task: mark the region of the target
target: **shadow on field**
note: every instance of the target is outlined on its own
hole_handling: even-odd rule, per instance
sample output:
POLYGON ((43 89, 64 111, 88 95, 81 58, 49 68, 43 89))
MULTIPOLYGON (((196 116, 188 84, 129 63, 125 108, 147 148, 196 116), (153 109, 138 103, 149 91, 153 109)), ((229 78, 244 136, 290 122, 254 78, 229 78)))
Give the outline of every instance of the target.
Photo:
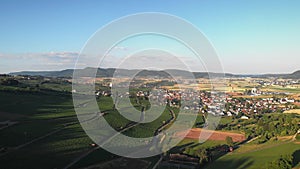
POLYGON ((293 164, 292 164, 294 168, 299 162, 300 164, 300 150, 296 150, 292 155, 293 157, 293 164))
POLYGON ((178 146, 176 146, 169 150, 170 153, 179 153, 183 152, 185 148, 193 146, 195 143, 191 142, 189 143, 188 143, 178 146))
POLYGON ((250 159, 245 157, 246 158, 242 158, 231 160, 223 160, 219 159, 218 161, 215 161, 210 164, 206 165, 208 166, 204 168, 207 169, 213 169, 217 168, 228 169, 245 169, 249 167, 253 164, 253 160, 250 159))

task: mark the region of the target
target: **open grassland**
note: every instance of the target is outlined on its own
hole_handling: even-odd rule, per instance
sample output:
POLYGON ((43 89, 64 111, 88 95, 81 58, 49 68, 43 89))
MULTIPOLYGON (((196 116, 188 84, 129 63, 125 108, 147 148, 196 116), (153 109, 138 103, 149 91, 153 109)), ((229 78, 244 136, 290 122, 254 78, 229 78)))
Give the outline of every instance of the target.
POLYGON ((204 168, 208 169, 212 169, 219 168, 230 169, 234 168, 239 169, 264 169, 266 165, 270 162, 278 159, 282 155, 292 154, 294 158, 293 165, 294 167, 299 166, 299 161, 300 163, 299 156, 300 146, 294 142, 285 141, 287 142, 276 141, 278 142, 268 142, 261 145, 251 144, 242 145, 239 149, 235 150, 233 153, 229 153, 226 155, 209 164, 204 168))

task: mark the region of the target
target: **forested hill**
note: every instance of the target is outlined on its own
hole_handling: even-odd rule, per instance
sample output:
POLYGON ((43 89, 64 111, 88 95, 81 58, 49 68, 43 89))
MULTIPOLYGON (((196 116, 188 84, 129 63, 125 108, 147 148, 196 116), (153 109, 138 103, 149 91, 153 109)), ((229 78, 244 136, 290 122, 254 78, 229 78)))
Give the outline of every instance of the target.
MULTIPOLYGON (((261 78, 273 77, 291 79, 300 79, 300 70, 290 74, 265 74, 257 75, 253 74, 245 75, 226 73, 225 74, 219 73, 197 72, 193 72, 193 74, 196 78, 200 78, 217 77, 221 77, 225 75, 227 77, 263 77, 261 78)), ((164 71, 162 70, 138 70, 139 71, 138 76, 143 77, 154 77, 165 78, 170 77, 170 74, 178 76, 187 77, 191 76, 190 72, 183 70, 171 69, 169 69, 164 71)), ((12 75, 23 75, 35 76, 58 77, 70 77, 70 79, 73 75, 74 69, 64 69, 66 70, 56 71, 31 71, 13 72, 9 74, 12 75)), ((85 76, 91 76, 92 72, 97 72, 96 77, 113 77, 116 70, 115 68, 106 68, 108 69, 100 68, 94 68, 88 67, 86 68, 77 70, 79 75, 85 76)), ((121 77, 126 77, 135 73, 137 70, 123 69, 118 69, 118 75, 121 77)))

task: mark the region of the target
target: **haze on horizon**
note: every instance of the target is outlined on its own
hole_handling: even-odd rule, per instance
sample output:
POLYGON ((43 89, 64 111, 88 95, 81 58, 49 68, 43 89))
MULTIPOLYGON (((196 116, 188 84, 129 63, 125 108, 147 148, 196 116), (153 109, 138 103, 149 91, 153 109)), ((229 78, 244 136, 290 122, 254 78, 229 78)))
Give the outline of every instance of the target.
MULTIPOLYGON (((244 74, 285 73, 291 73, 299 69, 300 47, 300 10, 299 12, 300 2, 296 0, 288 1, 254 1, 242 2, 237 0, 223 1, 191 1, 187 3, 180 1, 136 1, 105 1, 101 2, 94 1, 88 2, 59 0, 49 1, 21 1, 0 1, 0 8, 1 12, 0 19, 2 23, 0 30, 0 73, 5 73, 28 70, 60 70, 74 68, 77 57, 86 42, 99 28, 112 21, 124 16, 141 12, 160 12, 172 14, 187 20, 193 24, 204 33, 216 49, 225 73, 244 74)), ((116 47, 109 63, 113 62, 128 51, 134 51, 141 41, 137 40, 130 43, 121 44, 116 47)), ((179 57, 188 60, 189 55, 178 49, 179 57)), ((194 71, 203 71, 198 64, 193 64, 194 71)), ((83 68, 89 66, 88 65, 79 65, 83 68)), ((173 46, 176 50, 180 47, 173 46)), ((114 67, 113 64, 106 67, 114 67)))

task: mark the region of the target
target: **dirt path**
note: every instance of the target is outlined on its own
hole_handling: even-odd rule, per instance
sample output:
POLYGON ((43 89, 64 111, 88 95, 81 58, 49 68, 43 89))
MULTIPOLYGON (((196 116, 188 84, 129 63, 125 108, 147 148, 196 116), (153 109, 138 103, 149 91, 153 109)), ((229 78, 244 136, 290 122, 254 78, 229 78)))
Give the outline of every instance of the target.
POLYGON ((247 143, 245 144, 250 143, 256 140, 262 136, 258 136, 254 138, 253 138, 250 140, 246 142, 247 143))

